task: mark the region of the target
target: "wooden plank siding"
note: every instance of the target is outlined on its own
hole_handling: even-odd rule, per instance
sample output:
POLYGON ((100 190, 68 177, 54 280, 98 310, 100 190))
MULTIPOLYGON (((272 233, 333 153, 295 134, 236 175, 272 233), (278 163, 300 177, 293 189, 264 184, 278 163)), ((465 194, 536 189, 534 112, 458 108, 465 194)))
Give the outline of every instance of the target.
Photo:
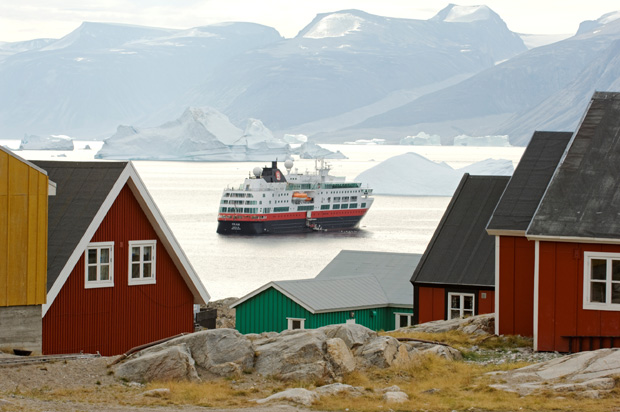
POLYGON ((423 286, 415 286, 418 290, 414 292, 417 300, 414 305, 414 312, 416 312, 415 320, 418 324, 434 321, 448 319, 447 309, 448 307, 448 293, 452 292, 463 293, 473 293, 475 296, 475 305, 474 309, 476 315, 482 314, 493 313, 495 304, 495 292, 491 289, 481 289, 473 287, 453 286, 439 287, 423 286))
POLYGON ((100 353, 106 356, 120 354, 136 346, 185 332, 193 332, 193 296, 130 189, 124 186, 90 242, 114 242, 114 287, 85 289, 85 258, 83 254, 43 319, 43 353, 50 354, 83 352, 88 353, 100 353), (129 252, 128 242, 136 240, 156 240, 156 284, 128 286, 129 252))
MULTIPOLYGON (((236 329, 241 333, 281 332, 289 327, 287 318, 296 318, 305 319, 304 329, 313 329, 332 324, 344 324, 350 317, 351 310, 344 310, 313 314, 274 288, 270 287, 252 298, 242 303, 236 307, 236 329)), ((395 313, 413 313, 412 308, 378 307, 379 308, 353 310, 356 323, 377 331, 382 330, 395 330, 395 313)))
POLYGON ((499 334, 533 337, 533 316, 535 253, 535 241, 529 241, 524 237, 499 236, 499 302, 498 315, 499 321, 499 334))
POLYGON ((40 305, 45 303, 46 295, 47 263, 47 236, 48 178, 46 174, 4 151, 0 151, 0 306, 17 306, 40 305))
MULTIPOLYGON (((550 351, 569 352, 569 341, 562 336, 601 336, 620 335, 620 312, 612 311, 589 310, 583 309, 583 299, 584 251, 594 251, 620 253, 620 245, 550 242, 541 241, 539 248, 539 283, 537 346, 538 351, 550 351)), ((594 349, 598 348, 598 340, 594 339, 594 349)), ((616 341, 615 347, 620 346, 620 341, 616 341)))

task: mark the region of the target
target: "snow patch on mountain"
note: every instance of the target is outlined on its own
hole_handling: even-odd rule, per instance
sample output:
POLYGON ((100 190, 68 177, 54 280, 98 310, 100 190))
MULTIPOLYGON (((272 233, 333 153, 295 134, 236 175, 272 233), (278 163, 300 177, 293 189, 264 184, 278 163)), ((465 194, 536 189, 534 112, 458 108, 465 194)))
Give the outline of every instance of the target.
POLYGON ((179 119, 164 124, 158 127, 140 129, 130 126, 119 126, 116 133, 104 141, 104 145, 95 157, 102 159, 179 160, 212 161, 238 161, 271 160, 275 157, 285 158, 290 152, 290 146, 284 141, 274 138, 272 132, 256 119, 249 119, 244 132, 231 123, 226 116, 212 108, 188 108, 179 119))
POLYGON ((306 38, 318 39, 334 37, 342 37, 354 31, 359 31, 364 19, 349 13, 334 13, 323 18, 311 28, 306 33, 303 37, 306 38))
POLYGON ((63 135, 50 135, 46 136, 30 135, 25 134, 22 139, 19 148, 21 150, 74 150, 74 145, 73 141, 69 136, 63 135))
POLYGON ((390 158, 357 176, 355 180, 369 184, 375 194, 388 195, 419 196, 452 196, 458 185, 464 173, 480 175, 511 175, 514 170, 511 160, 501 159, 487 159, 459 169, 455 169, 444 163, 436 163, 416 153, 411 152, 390 158))
POLYGON ((492 17, 492 12, 486 5, 465 6, 461 6, 450 4, 437 15, 438 19, 447 22, 451 22, 468 23, 476 21, 487 20, 492 17))

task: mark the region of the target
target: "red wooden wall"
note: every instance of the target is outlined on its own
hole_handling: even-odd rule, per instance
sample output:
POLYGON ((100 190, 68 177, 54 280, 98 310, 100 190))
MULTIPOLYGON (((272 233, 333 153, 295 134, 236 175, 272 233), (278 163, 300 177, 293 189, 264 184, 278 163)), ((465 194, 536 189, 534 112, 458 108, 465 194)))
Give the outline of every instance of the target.
POLYGON ((92 242, 114 241, 114 287, 84 289, 84 253, 43 319, 43 354, 72 353, 100 353, 105 356, 120 354, 135 346, 178 334, 193 331, 193 296, 179 273, 131 191, 126 184, 93 237, 92 242), (156 257, 156 284, 148 285, 128 286, 128 240, 157 240, 156 257))
MULTIPOLYGON (((423 323, 438 320, 443 320, 447 318, 446 312, 447 304, 446 299, 447 293, 445 288, 441 287, 418 287, 418 303, 417 307, 418 311, 418 323, 423 323)), ((471 290, 464 293, 473 293, 477 294, 476 308, 477 314, 493 313, 495 299, 493 290, 471 290)))
POLYGON ((500 236, 499 253, 499 299, 498 318, 499 334, 517 335, 533 337, 533 303, 535 260, 535 242, 522 237, 500 236))
POLYGON ((445 289, 443 288, 419 287, 418 302, 418 323, 423 323, 431 321, 445 319, 445 309, 446 305, 445 298, 445 289))
MULTIPOLYGON (((620 245, 583 244, 571 243, 539 242, 539 291, 537 341, 539 351, 554 351, 565 352, 569 351, 568 340, 561 337, 568 335, 586 335, 590 336, 605 335, 620 335, 620 312, 611 311, 583 310, 583 251, 595 251, 620 253, 620 245)), ((594 341, 596 350, 598 342, 594 341)), ((620 342, 616 342, 616 346, 620 346, 620 342)))
POLYGON ((478 297, 477 306, 478 304, 477 313, 478 315, 491 313, 495 313, 495 291, 491 290, 479 290, 478 293, 478 297), (482 297, 485 295, 487 297, 482 297))

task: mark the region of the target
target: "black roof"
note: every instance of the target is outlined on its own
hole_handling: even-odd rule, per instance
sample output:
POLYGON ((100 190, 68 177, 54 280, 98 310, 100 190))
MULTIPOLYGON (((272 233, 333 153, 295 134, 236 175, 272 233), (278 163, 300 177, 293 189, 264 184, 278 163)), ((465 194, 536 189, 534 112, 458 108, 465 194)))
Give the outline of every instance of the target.
POLYGON ((522 157, 497 205, 487 226, 487 231, 491 234, 498 232, 514 231, 524 235, 527 228, 530 223, 543 195, 572 136, 573 132, 561 132, 535 131, 522 157))
POLYGON ((596 92, 584 117, 554 175, 544 195, 527 231, 527 236, 609 239, 620 239, 620 93, 596 92))
POLYGON ((48 219, 48 256, 47 289, 49 291, 80 241, 114 185, 127 165, 127 162, 79 162, 57 161, 31 161, 38 166, 47 171, 49 178, 57 184, 56 195, 48 197, 49 206, 48 219))
POLYGON ((485 229, 493 211, 509 180, 509 176, 472 176, 465 173, 427 248, 413 274, 411 282, 415 284, 433 284, 483 286, 494 286, 495 280, 494 273, 495 261, 494 254, 495 246, 493 237, 488 235, 485 229))

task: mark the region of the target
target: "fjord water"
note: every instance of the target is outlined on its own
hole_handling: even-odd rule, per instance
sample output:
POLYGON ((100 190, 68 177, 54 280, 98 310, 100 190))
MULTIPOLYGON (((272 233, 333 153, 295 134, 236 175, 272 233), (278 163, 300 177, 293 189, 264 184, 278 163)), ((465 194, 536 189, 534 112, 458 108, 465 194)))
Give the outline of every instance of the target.
MULTIPOLYGON (((182 162, 136 161, 135 166, 156 204, 211 296, 213 300, 229 297, 240 297, 271 281, 314 277, 342 250, 358 250, 415 253, 423 253, 449 201, 450 197, 376 196, 374 204, 362 221, 359 230, 339 232, 321 232, 290 235, 238 236, 220 235, 216 233, 218 208, 222 191, 226 186, 239 186, 255 166, 264 166, 270 162, 182 162)), ((515 147, 395 146, 385 145, 321 145, 333 151, 340 150, 348 159, 330 161, 333 175, 354 179, 360 173, 393 156, 409 152, 415 152, 433 161, 443 161, 456 169, 489 158, 512 160, 515 167, 525 148, 515 147)), ((50 151, 17 151, 18 156, 31 160, 92 160, 101 143, 76 142, 76 150, 64 152, 50 151), (83 150, 87 143, 93 150, 83 150)), ((297 160, 294 167, 301 171, 314 170, 314 160, 297 160)), ((19 141, 9 147, 19 146, 19 141)))
MULTIPOLYGON (((314 277, 342 250, 359 250, 414 253, 423 253, 449 201, 450 197, 375 196, 375 203, 362 221, 359 230, 338 232, 323 232, 288 235, 236 236, 220 235, 216 233, 218 207, 223 188, 239 186, 255 166, 263 166, 269 162, 143 162, 136 162, 137 169, 158 206, 213 299, 242 296, 271 281, 314 277)), ((414 151, 434 161, 443 161, 456 168, 489 158, 511 159, 516 166, 524 148, 432 147, 324 145, 331 150, 341 150, 349 159, 331 161, 333 175, 342 176, 352 179, 362 172, 390 157, 407 152, 414 151)), ((294 167, 301 171, 314 170, 314 160, 297 160, 294 167)))

